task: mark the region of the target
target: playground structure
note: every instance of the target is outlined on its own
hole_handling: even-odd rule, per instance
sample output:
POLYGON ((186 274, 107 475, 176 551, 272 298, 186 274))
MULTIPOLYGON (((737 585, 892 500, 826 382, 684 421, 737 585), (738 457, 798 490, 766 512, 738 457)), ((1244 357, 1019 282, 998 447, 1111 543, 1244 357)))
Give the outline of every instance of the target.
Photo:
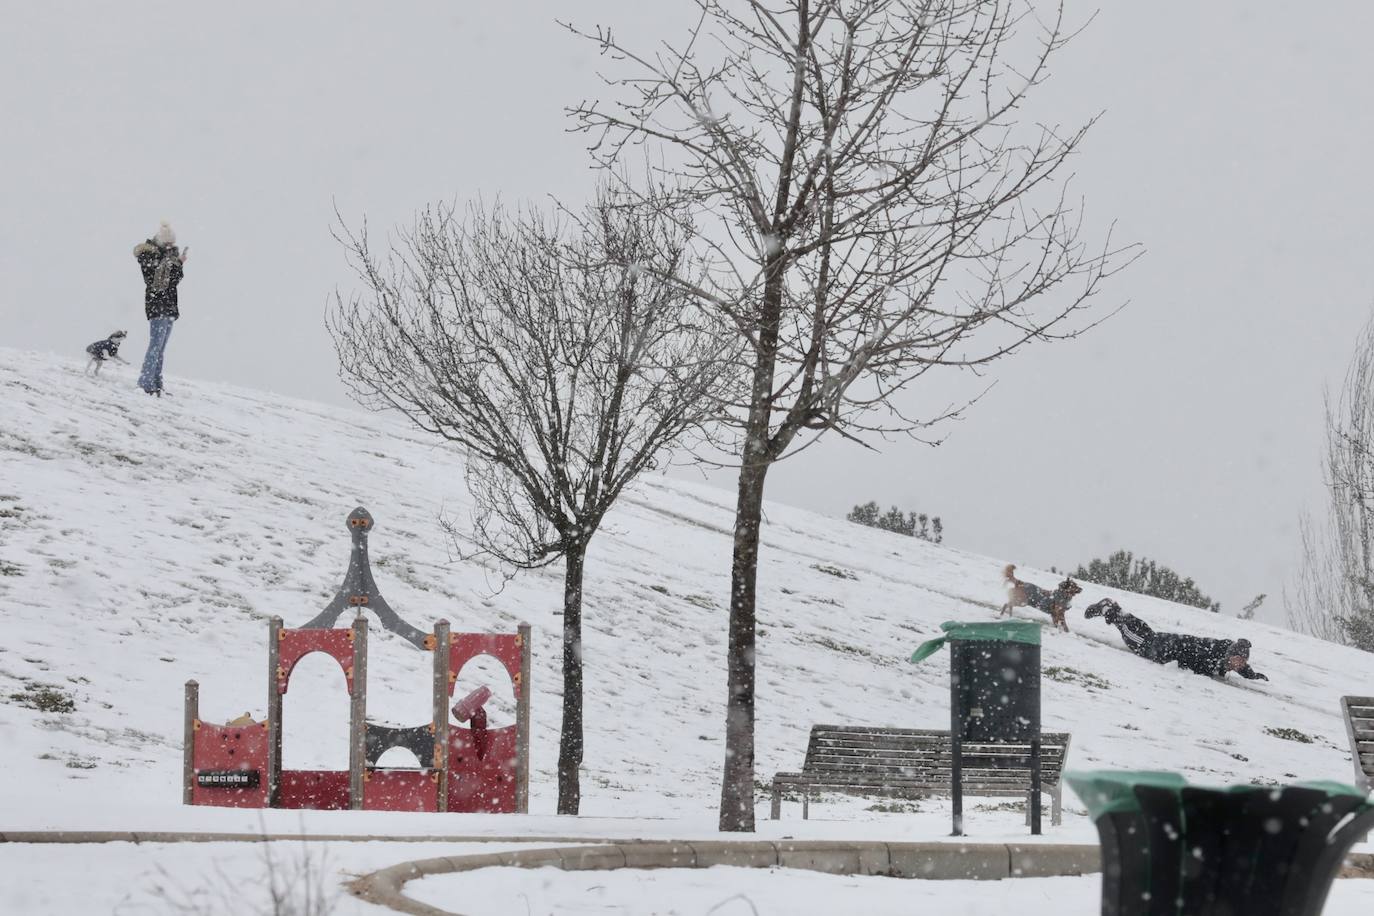
POLYGON ((530 626, 522 623, 515 634, 451 633, 449 621, 439 620, 428 635, 402 620, 378 594, 369 566, 365 540, 374 520, 361 507, 347 517, 354 545, 344 584, 327 609, 301 629, 286 628, 278 616, 269 620, 267 717, 262 721, 237 720, 224 724, 206 723, 199 718, 199 685, 193 679, 185 685, 183 803, 198 805, 303 809, 523 813, 528 811, 530 626), (350 698, 349 767, 347 771, 282 769, 282 703, 294 668, 303 657, 317 651, 339 662, 350 698), (340 612, 348 606, 378 610, 382 625, 433 656, 433 717, 429 723, 401 728, 366 721, 368 622, 359 615, 348 628, 332 628, 340 612), (452 708, 459 725, 450 720, 452 694, 463 666, 481 654, 493 657, 509 674, 516 702, 515 724, 489 730, 484 706, 492 692, 483 686, 462 699, 452 708), (379 767, 380 757, 396 746, 412 751, 420 765, 414 768, 379 767))

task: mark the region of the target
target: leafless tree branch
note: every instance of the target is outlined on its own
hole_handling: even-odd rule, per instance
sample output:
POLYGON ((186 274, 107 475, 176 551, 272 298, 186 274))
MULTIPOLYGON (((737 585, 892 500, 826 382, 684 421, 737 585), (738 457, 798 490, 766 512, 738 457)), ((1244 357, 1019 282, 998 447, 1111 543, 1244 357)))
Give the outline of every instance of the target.
POLYGON ((1374 321, 1370 322, 1360 337, 1336 402, 1326 397, 1325 418, 1326 437, 1323 475, 1328 495, 1327 512, 1321 523, 1305 516, 1301 521, 1302 557, 1296 580, 1284 595, 1291 627, 1327 640, 1374 651, 1374 321))
POLYGON ((625 486, 676 448, 708 434, 738 364, 739 339, 720 312, 689 292, 698 270, 687 253, 687 219, 669 199, 633 198, 605 185, 587 210, 546 216, 535 211, 475 206, 460 214, 452 206, 430 206, 386 252, 375 251, 366 230, 338 229, 362 289, 348 300, 338 296, 328 320, 344 380, 360 403, 394 411, 466 451, 465 480, 473 501, 472 539, 485 554, 519 570, 565 561, 563 738, 559 766, 559 812, 576 814, 580 797, 582 663, 581 650, 582 571, 588 544, 625 486))
POLYGON ((745 346, 741 388, 726 412, 740 432, 740 480, 732 577, 727 746, 721 829, 752 829, 754 596, 761 500, 770 464, 830 431, 855 441, 901 433, 923 439, 934 424, 957 417, 968 404, 943 405, 923 416, 908 416, 897 407, 897 395, 936 369, 980 372, 1029 343, 1073 338, 1101 319, 1092 310, 1105 281, 1137 256, 1135 246, 1089 240, 1067 191, 1067 165, 1093 122, 1070 128, 1025 124, 1023 110, 1030 93, 1047 77, 1049 60, 1070 37, 1061 6, 1029 0, 693 0, 701 14, 683 40, 646 52, 629 47, 607 28, 569 30, 596 43, 611 64, 605 97, 569 110, 596 160, 612 170, 647 146, 659 157, 656 173, 693 215, 707 270, 679 286, 731 317, 745 346))

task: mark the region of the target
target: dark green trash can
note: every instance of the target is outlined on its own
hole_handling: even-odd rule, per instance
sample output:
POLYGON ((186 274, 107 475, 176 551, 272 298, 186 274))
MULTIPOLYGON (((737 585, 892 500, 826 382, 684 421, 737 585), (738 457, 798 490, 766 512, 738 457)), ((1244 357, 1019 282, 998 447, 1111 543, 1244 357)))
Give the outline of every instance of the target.
POLYGON ((1349 847, 1374 825, 1374 802, 1353 787, 1333 782, 1304 783, 1287 786, 1244 785, 1221 788, 1191 786, 1176 773, 1092 771, 1065 774, 1065 779, 1085 803, 1100 835, 1103 875, 1102 916, 1318 916, 1349 847))
POLYGON ((1041 834, 1040 757, 1041 712, 1040 695, 1040 624, 1016 620, 992 623, 947 622, 941 625, 946 635, 922 644, 910 658, 916 663, 935 653, 945 642, 949 644, 951 659, 951 727, 952 759, 951 788, 954 835, 962 835, 962 742, 1025 742, 1031 749, 1025 764, 1029 771, 1031 833, 1041 834))

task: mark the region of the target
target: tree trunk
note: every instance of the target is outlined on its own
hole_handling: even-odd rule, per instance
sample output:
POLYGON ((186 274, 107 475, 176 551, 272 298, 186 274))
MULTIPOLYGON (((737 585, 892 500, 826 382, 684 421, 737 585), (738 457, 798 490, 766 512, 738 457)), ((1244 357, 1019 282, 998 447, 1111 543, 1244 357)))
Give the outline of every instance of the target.
POLYGON ((583 721, 583 674, 581 620, 583 575, 586 544, 575 544, 565 552, 566 571, 563 616, 563 704, 558 773, 558 790, 557 813, 575 815, 579 813, 580 797, 579 769, 583 759, 584 744, 583 721))
POLYGON ((730 617, 729 621, 726 744, 719 823, 720 831, 754 831, 754 746, 755 692, 756 588, 760 528, 765 478, 770 464, 765 461, 742 466, 739 476, 732 562, 730 617))
POLYGON ((773 377, 776 364, 785 261, 782 255, 773 256, 765 267, 766 280, 760 310, 759 335, 752 378, 750 404, 737 491, 737 503, 732 560, 728 654, 726 742, 719 824, 720 831, 752 832, 754 828, 754 747, 756 584, 763 495, 767 472, 776 456, 771 450, 770 435, 773 377))

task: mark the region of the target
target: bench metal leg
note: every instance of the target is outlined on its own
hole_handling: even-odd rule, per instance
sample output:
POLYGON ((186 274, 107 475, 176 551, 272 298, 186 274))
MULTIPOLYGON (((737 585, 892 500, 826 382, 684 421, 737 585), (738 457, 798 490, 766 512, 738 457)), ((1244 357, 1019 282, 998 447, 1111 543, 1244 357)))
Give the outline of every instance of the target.
POLYGON ((802 815, 804 820, 809 818, 809 811, 810 791, 809 787, 804 786, 802 789, 802 815))
POLYGON ((770 811, 770 819, 775 820, 780 819, 781 805, 781 788, 776 779, 772 784, 770 811))
POLYGON ((1053 826, 1059 826, 1062 822, 1062 782, 1055 786, 1052 795, 1052 816, 1051 821, 1053 826))

